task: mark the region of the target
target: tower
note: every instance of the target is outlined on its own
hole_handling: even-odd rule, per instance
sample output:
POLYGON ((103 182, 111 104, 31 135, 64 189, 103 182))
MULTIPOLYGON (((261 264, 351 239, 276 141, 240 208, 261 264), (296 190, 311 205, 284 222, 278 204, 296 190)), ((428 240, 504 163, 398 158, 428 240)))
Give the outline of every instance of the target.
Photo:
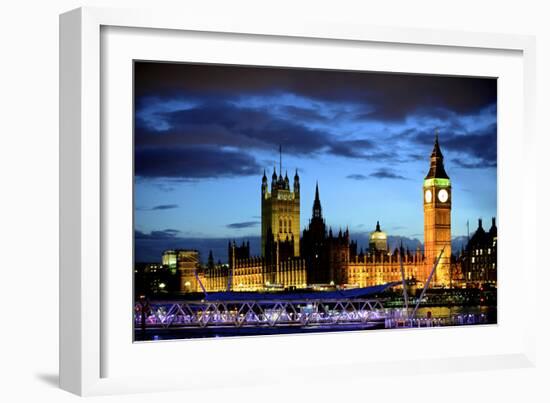
POLYGON ((369 239, 369 250, 372 252, 381 252, 385 253, 388 251, 387 234, 381 230, 380 225, 378 220, 377 222, 375 231, 371 232, 369 239))
POLYGON ((436 131, 434 146, 430 159, 430 169, 424 180, 423 186, 424 214, 424 241, 425 269, 422 281, 426 280, 439 254, 443 251, 430 285, 450 286, 451 254, 451 182, 444 168, 443 157, 438 140, 438 136, 436 131))
POLYGON ((282 149, 280 148, 280 168, 278 177, 274 166, 271 185, 271 191, 269 191, 267 178, 264 170, 264 175, 262 179, 261 208, 262 212, 262 256, 268 257, 268 251, 273 250, 267 242, 271 239, 281 246, 280 250, 286 250, 284 243, 288 246, 292 244, 292 251, 291 256, 299 256, 300 250, 300 189, 299 178, 297 170, 294 177, 293 190, 290 187, 290 181, 287 173, 283 179, 282 172, 282 149))
POLYGON ((306 261, 308 283, 313 284, 327 283, 331 280, 328 266, 328 244, 326 226, 325 221, 323 217, 318 184, 316 184, 315 195, 312 210, 312 215, 308 227, 304 229, 301 247, 301 255, 306 261))

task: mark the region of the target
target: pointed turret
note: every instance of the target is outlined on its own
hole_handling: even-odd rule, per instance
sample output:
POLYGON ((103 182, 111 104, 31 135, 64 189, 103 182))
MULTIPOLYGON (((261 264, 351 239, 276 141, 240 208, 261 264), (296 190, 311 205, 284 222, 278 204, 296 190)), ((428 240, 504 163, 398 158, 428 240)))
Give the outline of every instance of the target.
POLYGON ((280 186, 278 187, 282 188, 284 186, 282 174, 282 147, 280 144, 280 168, 278 180, 280 186))
POLYGON ((489 230, 489 236, 492 238, 496 238, 497 236, 496 218, 494 217, 492 217, 492 225, 490 229, 489 230))
POLYGON ((264 197, 264 195, 267 191, 268 184, 268 180, 267 178, 265 168, 264 170, 262 180, 262 197, 264 197))
POLYGON ((313 218, 322 218, 322 211, 319 193, 318 183, 316 183, 315 200, 314 199, 313 210, 313 218))
POLYGON ((282 174, 282 145, 280 145, 280 174, 282 174))
POLYGON ((290 190, 290 184, 287 171, 285 171, 284 184, 286 190, 290 190))
POLYGON ((277 185, 277 175, 275 166, 274 165, 272 177, 271 188, 272 192, 276 189, 277 185))
POLYGON ((319 194, 318 181, 316 183, 315 197, 315 201, 320 201, 319 196, 319 194))
POLYGON ((298 172, 296 168, 294 179, 293 189, 294 188, 295 197, 299 197, 300 188, 298 172))
POLYGON ((443 155, 440 148, 438 140, 438 133, 436 130, 434 145, 432 153, 430 159, 430 168, 428 173, 425 178, 426 179, 436 178, 441 179, 449 179, 449 178, 444 168, 443 159, 443 155))

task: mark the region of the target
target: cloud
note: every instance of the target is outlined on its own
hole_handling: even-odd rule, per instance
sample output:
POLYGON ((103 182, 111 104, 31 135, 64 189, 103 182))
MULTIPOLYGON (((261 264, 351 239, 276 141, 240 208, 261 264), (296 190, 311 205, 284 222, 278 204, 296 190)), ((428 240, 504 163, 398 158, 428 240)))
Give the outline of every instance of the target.
POLYGON ((138 230, 134 230, 134 234, 136 240, 160 240, 173 239, 177 237, 180 232, 174 229, 166 229, 164 230, 160 230, 152 231, 148 234, 138 230))
POLYGON ((179 205, 175 204, 165 204, 161 205, 157 205, 150 208, 138 207, 137 206, 136 210, 143 211, 159 211, 175 209, 179 207, 179 205))
MULTIPOLYGON (((157 148, 163 150, 175 147, 181 148, 204 147, 239 150, 250 155, 256 150, 275 151, 281 143, 285 151, 293 155, 315 157, 323 153, 346 158, 399 163, 425 159, 423 153, 412 153, 406 148, 389 147, 392 139, 383 134, 392 128, 386 125, 396 125, 402 129, 392 138, 405 142, 405 146, 422 145, 428 147, 433 143, 433 127, 441 128, 441 143, 467 156, 462 161, 464 167, 490 166, 494 158, 480 155, 481 146, 467 147, 468 137, 454 139, 455 135, 475 135, 473 127, 484 121, 496 119, 496 80, 422 75, 390 74, 292 69, 138 62, 135 66, 136 104, 135 136, 136 150, 157 148), (470 161, 467 154, 473 154, 476 160, 470 161)), ((202 172, 197 177, 219 176, 202 172)), ((228 176, 238 175, 238 172, 228 172, 228 176)))
POLYGON ((373 178, 382 179, 391 179, 406 180, 408 179, 404 177, 395 173, 390 170, 382 168, 374 172, 369 175, 369 177, 373 178))
POLYGON ((257 150, 274 151, 282 144, 285 152, 293 155, 314 157, 320 154, 329 154, 340 157, 380 161, 394 161, 397 157, 396 152, 380 150, 375 141, 365 138, 350 138, 313 127, 301 121, 282 118, 274 113, 274 108, 263 108, 238 106, 229 102, 212 101, 182 110, 157 113, 157 124, 150 123, 155 120, 148 113, 146 122, 136 114, 135 142, 136 146, 136 175, 143 177, 170 178, 198 178, 257 174, 260 170, 251 153, 257 150), (214 153, 222 154, 214 157, 214 153))
POLYGON ((360 174, 351 174, 346 176, 347 179, 360 180, 367 180, 368 178, 367 176, 360 174))
POLYGON ((366 139, 359 139, 355 140, 336 141, 329 145, 329 151, 333 154, 346 157, 355 158, 375 159, 381 157, 374 152, 375 147, 374 143, 370 140, 366 139), (371 154, 367 154, 368 151, 371 151, 371 154))
POLYGON ((457 158, 453 158, 452 161, 454 163, 462 168, 471 169, 476 169, 492 167, 496 167, 496 162, 490 162, 483 160, 475 162, 468 162, 464 160, 457 158))
POLYGON ((457 134, 446 139, 444 144, 448 147, 450 151, 461 154, 464 158, 454 158, 453 161, 463 168, 491 168, 496 167, 497 161, 497 126, 495 122, 483 129, 463 134, 457 134))
POLYGON ((320 113, 316 110, 311 108, 304 108, 292 105, 288 105, 280 108, 280 112, 284 113, 288 119, 294 120, 298 120, 304 122, 317 122, 326 123, 330 121, 328 117, 320 113))
POLYGON ((253 156, 248 154, 235 151, 218 149, 205 146, 197 146, 193 147, 156 147, 135 149, 135 175, 142 178, 166 178, 184 180, 190 180, 210 178, 257 175, 261 172, 261 168, 253 156))
POLYGON ((245 222, 239 222, 228 224, 226 226, 227 228, 234 229, 241 229, 254 227, 260 224, 260 222, 258 221, 247 221, 245 222))
MULTIPOLYGON (((135 89, 138 100, 150 96, 176 97, 184 94, 189 100, 226 99, 233 97, 237 92, 243 97, 258 96, 274 96, 280 94, 294 94, 310 99, 314 102, 346 102, 370 106, 357 114, 357 119, 384 121, 401 121, 414 114, 426 116, 448 117, 450 112, 461 114, 469 114, 496 102, 496 79, 424 75, 362 72, 347 72, 316 69, 298 69, 238 66, 178 64, 172 63, 136 62, 135 67, 136 84, 135 89)), ((303 119, 323 119, 318 115, 308 115, 308 111, 290 108, 286 113, 298 115, 303 119)))
MULTIPOLYGON (((492 168, 496 167, 497 159, 497 125, 494 121, 484 126, 473 130, 468 130, 455 125, 450 125, 439 129, 439 142, 445 157, 451 157, 448 159, 460 167, 469 169, 484 168, 492 168)), ((434 132, 431 130, 425 130, 417 128, 406 130, 402 137, 409 141, 415 146, 421 145, 431 148, 434 142, 434 132)), ((413 154, 410 159, 416 159, 413 154)))
POLYGON ((367 176, 362 174, 350 174, 345 177, 349 179, 361 181, 366 180, 373 178, 380 179, 392 179, 407 180, 407 178, 397 174, 390 170, 385 168, 381 168, 374 172, 373 172, 367 176))
POLYGON ((224 146, 245 149, 250 148, 268 150, 276 150, 280 144, 284 145, 286 151, 301 155, 313 154, 324 149, 331 140, 327 133, 305 126, 302 122, 292 119, 286 119, 275 115, 271 107, 260 108, 249 106, 238 106, 228 101, 209 101, 192 108, 183 110, 159 113, 155 124, 144 122, 138 110, 136 117, 136 142, 140 147, 147 146, 188 146, 197 145, 224 146))
POLYGON ((455 255, 459 255, 461 252, 463 248, 465 248, 468 242, 468 236, 456 236, 451 239, 451 245, 452 251, 455 255))
MULTIPOLYGON (((153 231, 149 234, 145 234, 136 230, 135 245, 135 262, 155 262, 160 263, 163 251, 170 249, 187 249, 199 251, 201 261, 205 264, 210 250, 212 252, 216 261, 220 260, 225 264, 227 260, 228 243, 231 239, 223 238, 212 238, 196 237, 178 236, 168 237, 163 234, 163 231, 153 231)), ((260 256, 261 237, 257 236, 253 237, 239 237, 231 238, 238 246, 243 242, 250 241, 251 256, 260 256)))
POLYGON ((165 204, 163 205, 157 205, 151 208, 150 210, 155 211, 162 210, 166 210, 175 209, 179 207, 179 205, 177 204, 165 204))

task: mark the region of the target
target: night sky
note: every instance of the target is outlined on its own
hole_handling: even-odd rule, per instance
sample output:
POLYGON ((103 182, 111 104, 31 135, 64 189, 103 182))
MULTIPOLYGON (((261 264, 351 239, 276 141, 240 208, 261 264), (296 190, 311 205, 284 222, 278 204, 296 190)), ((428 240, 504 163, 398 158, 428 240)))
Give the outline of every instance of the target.
POLYGON ((253 252, 259 254, 261 176, 265 168, 269 180, 275 164, 279 174, 279 144, 283 151, 283 176, 286 170, 291 181, 297 168, 301 184, 301 229, 305 228, 311 215, 315 186, 318 180, 324 218, 333 229, 349 227, 351 237, 364 243, 379 219, 383 230, 392 236, 423 240, 422 181, 427 172, 436 128, 453 190, 452 236, 466 236, 468 219, 472 233, 481 217, 487 225, 496 213, 497 81, 489 79, 297 69, 135 62, 135 233, 136 261, 158 261, 164 248, 197 248, 204 254, 213 248, 216 259, 225 260, 225 248, 228 239, 251 239, 253 252))

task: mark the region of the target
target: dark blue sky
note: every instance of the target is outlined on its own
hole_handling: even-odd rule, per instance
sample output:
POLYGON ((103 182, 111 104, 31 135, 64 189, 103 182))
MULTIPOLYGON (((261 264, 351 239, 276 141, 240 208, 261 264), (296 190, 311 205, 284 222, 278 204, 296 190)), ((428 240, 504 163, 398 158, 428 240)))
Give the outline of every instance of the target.
POLYGON ((452 236, 465 235, 467 219, 473 227, 479 217, 487 221, 496 214, 496 112, 497 82, 491 79, 293 69, 135 62, 135 201, 136 261, 153 260, 166 247, 189 247, 186 243, 203 250, 220 248, 220 239, 258 237, 260 232, 260 188, 263 169, 270 178, 276 163, 278 169, 279 145, 283 147, 283 170, 292 178, 297 168, 300 175, 302 194, 302 229, 306 226, 311 213, 315 184, 319 182, 323 211, 328 225, 336 228, 348 226, 352 235, 362 240, 379 219, 388 234, 423 240, 422 181, 428 170, 435 129, 439 128, 439 139, 453 187, 452 236))

